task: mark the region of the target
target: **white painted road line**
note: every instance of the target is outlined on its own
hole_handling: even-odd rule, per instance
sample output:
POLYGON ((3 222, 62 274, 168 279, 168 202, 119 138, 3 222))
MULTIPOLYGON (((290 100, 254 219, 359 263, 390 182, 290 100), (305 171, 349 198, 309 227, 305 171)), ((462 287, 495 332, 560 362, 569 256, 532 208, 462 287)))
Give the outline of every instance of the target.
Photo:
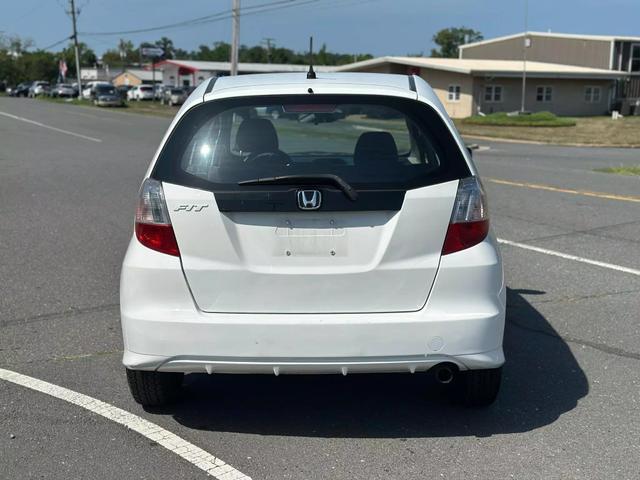
POLYGON ((540 253, 558 257, 578 262, 596 266, 613 270, 638 276, 640 276, 640 270, 630 268, 614 264, 599 261, 577 256, 564 253, 535 246, 498 238, 497 240, 499 243, 515 247, 540 253))
POLYGON ((73 136, 95 142, 100 143, 103 141, 98 138, 87 136, 77 133, 62 129, 29 119, 4 112, 0 111, 0 115, 20 121, 38 126, 44 128, 49 129, 61 133, 73 136))
POLYGON ((43 393, 76 405, 126 427, 157 443, 212 476, 220 480, 251 480, 249 477, 218 458, 157 425, 136 415, 89 396, 31 377, 12 371, 0 368, 0 379, 43 393))

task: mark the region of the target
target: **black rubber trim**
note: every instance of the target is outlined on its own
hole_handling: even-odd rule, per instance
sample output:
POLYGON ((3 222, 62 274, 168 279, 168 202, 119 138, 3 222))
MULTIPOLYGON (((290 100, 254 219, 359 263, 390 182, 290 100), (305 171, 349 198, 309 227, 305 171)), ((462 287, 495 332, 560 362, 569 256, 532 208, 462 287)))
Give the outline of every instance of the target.
MULTIPOLYGON (((259 189, 253 189, 249 187, 241 191, 214 191, 216 204, 220 212, 301 212, 297 202, 297 192, 300 187, 286 187, 286 190, 277 190, 266 186, 259 189)), ((315 186, 321 193, 321 205, 319 209, 307 213, 328 212, 379 211, 399 211, 402 207, 405 196, 405 190, 363 190, 358 192, 357 200, 353 201, 347 198, 342 191, 326 187, 322 185, 315 186)))
POLYGON ((205 91, 205 95, 211 92, 213 89, 218 77, 212 77, 209 82, 205 91))
POLYGON ((412 76, 414 75, 409 75, 409 86, 410 90, 417 93, 417 91, 414 77, 412 76))

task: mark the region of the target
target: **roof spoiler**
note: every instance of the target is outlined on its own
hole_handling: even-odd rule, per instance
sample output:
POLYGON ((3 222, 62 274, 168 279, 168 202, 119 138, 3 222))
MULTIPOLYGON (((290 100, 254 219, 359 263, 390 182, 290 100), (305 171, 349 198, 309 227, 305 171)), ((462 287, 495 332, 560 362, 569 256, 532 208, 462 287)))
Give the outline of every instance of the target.
POLYGON ((417 87, 416 89, 415 79, 413 74, 412 74, 408 76, 409 82, 409 89, 412 91, 417 93, 417 87))
POLYGON ((218 78, 217 76, 215 77, 213 77, 210 79, 205 91, 204 94, 205 95, 209 93, 213 90, 215 84, 218 78))

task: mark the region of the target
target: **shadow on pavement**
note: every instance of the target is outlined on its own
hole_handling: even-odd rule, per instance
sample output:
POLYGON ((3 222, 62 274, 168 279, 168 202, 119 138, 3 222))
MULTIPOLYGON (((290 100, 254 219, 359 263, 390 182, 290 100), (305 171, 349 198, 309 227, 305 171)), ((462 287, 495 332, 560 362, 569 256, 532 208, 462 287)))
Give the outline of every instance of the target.
POLYGON ((505 343, 507 362, 504 369, 502 390, 495 404, 488 409, 473 410, 450 405, 438 385, 426 374, 326 376, 227 376, 189 375, 185 383, 185 399, 169 411, 177 422, 193 429, 272 435, 351 438, 372 437, 489 436, 494 434, 529 431, 554 422, 560 415, 575 408, 579 399, 588 394, 587 378, 566 344, 545 319, 522 295, 545 294, 537 291, 521 291, 509 289, 505 343))

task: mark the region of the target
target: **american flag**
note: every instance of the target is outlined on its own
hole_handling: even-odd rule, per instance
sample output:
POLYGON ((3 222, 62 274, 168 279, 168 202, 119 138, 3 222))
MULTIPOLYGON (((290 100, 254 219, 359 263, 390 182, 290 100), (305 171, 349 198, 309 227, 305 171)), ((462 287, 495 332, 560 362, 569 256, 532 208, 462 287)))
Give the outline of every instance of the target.
POLYGON ((68 70, 66 62, 63 58, 59 62, 59 73, 62 80, 63 81, 65 80, 67 71, 68 70))

